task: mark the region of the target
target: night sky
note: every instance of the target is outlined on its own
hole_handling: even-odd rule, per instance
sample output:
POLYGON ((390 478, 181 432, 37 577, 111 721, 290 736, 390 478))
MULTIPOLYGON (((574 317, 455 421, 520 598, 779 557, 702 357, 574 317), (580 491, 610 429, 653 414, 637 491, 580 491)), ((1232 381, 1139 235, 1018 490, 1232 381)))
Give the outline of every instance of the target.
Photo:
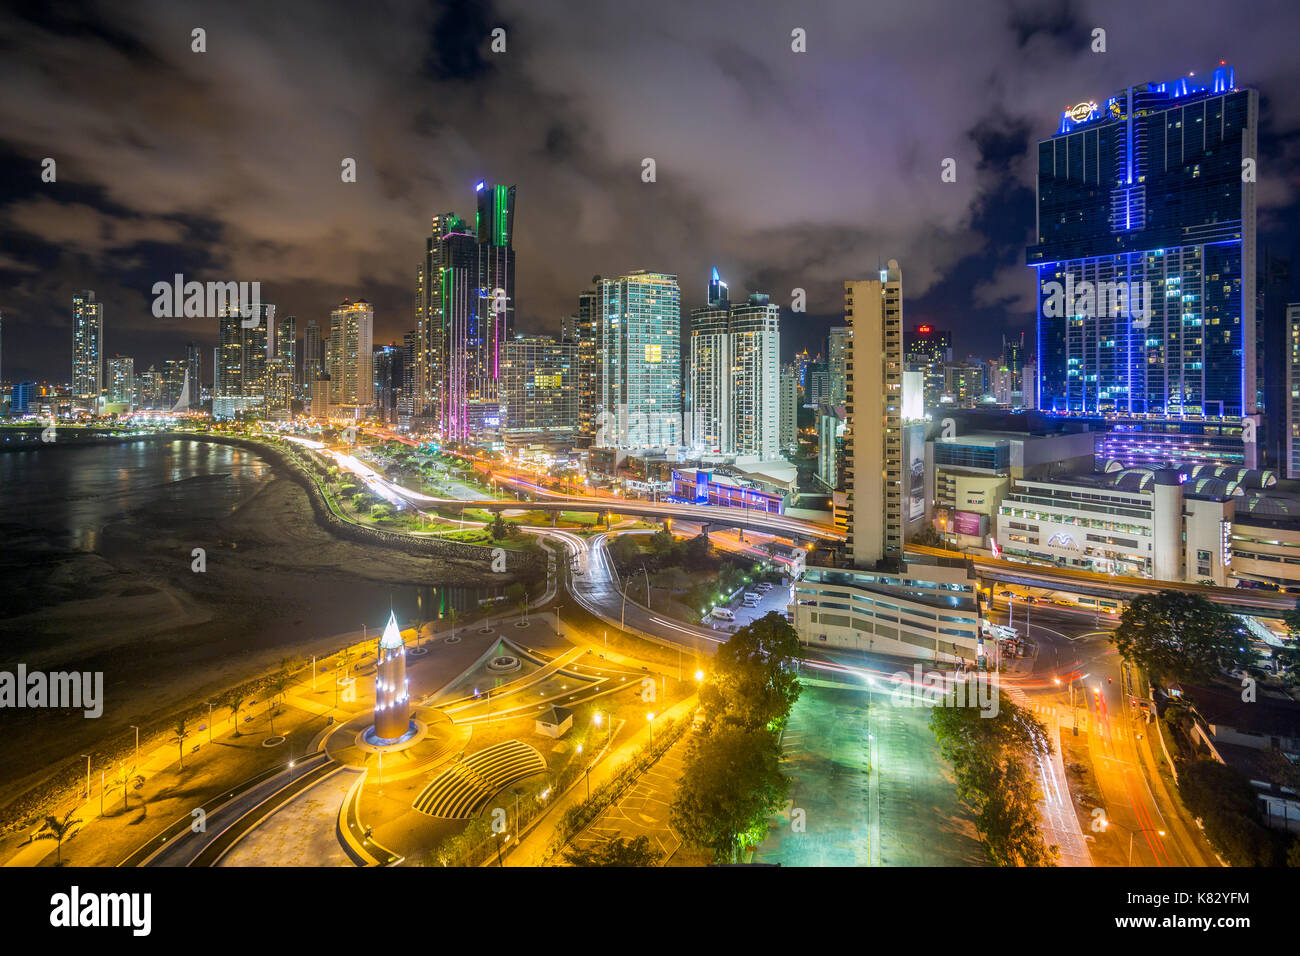
POLYGON ((1261 90, 1259 245, 1300 262, 1300 3, 1144 3, 702 0, 458 3, 47 3, 9 3, 0 17, 0 308, 3 312, 3 378, 68 380, 71 366, 71 295, 90 287, 105 304, 104 354, 135 355, 137 372, 182 354, 186 340, 216 344, 215 320, 153 318, 151 286, 179 272, 198 281, 258 281, 280 312, 321 321, 344 296, 368 298, 375 306, 375 342, 398 341, 413 324, 413 281, 432 213, 452 211, 472 220, 475 182, 517 183, 517 329, 555 332, 591 277, 642 268, 678 274, 686 309, 703 304, 711 265, 729 282, 733 299, 755 289, 788 306, 793 287, 807 289, 808 314, 783 313, 783 353, 817 348, 842 309, 842 280, 867 277, 891 256, 903 265, 906 322, 952 328, 956 355, 996 353, 1002 333, 1032 328, 1033 284, 1023 256, 1034 229, 1032 144, 1054 132, 1062 108, 1137 84, 1210 71, 1222 58, 1235 65, 1237 82, 1261 90), (339 180, 344 157, 357 159, 357 183, 339 180), (506 28, 506 53, 490 52, 491 30, 506 28), (44 157, 57 160, 57 183, 40 181, 44 157), (1106 29, 1106 54, 1089 50, 1094 27, 1106 29), (957 161, 957 183, 940 182, 941 161, 957 161), (207 53, 191 52, 193 28, 205 28, 207 53), (657 183, 641 182, 645 157, 656 159, 657 183), (807 53, 791 52, 794 28, 806 30, 807 53))

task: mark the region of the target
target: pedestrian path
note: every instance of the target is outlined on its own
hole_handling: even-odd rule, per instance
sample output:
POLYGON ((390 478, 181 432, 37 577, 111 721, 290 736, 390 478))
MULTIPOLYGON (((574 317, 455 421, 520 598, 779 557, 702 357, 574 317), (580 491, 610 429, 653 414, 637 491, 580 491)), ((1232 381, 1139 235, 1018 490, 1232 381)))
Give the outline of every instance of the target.
POLYGON ((545 759, 533 747, 518 740, 510 740, 485 749, 454 765, 434 779, 413 802, 414 809, 435 817, 449 819, 466 819, 477 815, 492 796, 516 780, 544 772, 547 768, 545 759))
MULTIPOLYGON (((1092 862, 1075 809, 1065 773, 1060 744, 1061 724, 1054 707, 1047 728, 1051 743, 1050 750, 1041 747, 1035 754, 1035 767, 1041 796, 1036 805, 1040 816, 1040 827, 1046 844, 1058 847, 1060 866, 1091 867, 1092 862)), ((1047 706, 1036 704, 1020 689, 1010 688, 1007 693, 1014 703, 1030 711, 1047 706)))

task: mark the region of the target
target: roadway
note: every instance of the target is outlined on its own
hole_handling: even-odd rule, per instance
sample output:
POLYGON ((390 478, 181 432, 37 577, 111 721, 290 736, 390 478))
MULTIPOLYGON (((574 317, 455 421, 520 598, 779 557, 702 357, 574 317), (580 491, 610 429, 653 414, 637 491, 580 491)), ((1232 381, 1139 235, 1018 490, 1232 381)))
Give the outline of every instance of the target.
MULTIPOLYGON (((1199 830, 1181 814, 1158 769, 1156 755, 1160 746, 1154 725, 1147 724, 1140 708, 1132 704, 1126 670, 1109 640, 1117 623, 1117 616, 1036 602, 1027 606, 1023 594, 1015 594, 1009 602, 999 593, 989 617, 998 623, 1008 624, 1029 635, 1037 650, 1032 659, 1019 662, 1002 680, 1014 699, 1030 708, 1052 730, 1066 762, 1083 761, 1085 753, 1092 772, 1076 786, 1098 797, 1102 816, 1088 818, 1089 837, 1096 841, 1108 841, 1108 859, 1129 861, 1129 836, 1132 840, 1131 866, 1214 866, 1217 862, 1199 830), (1091 822, 1097 818, 1107 823, 1094 830, 1091 822), (1063 752, 1068 745, 1074 758, 1063 752)), ((1048 818, 1059 817, 1064 808, 1054 792, 1064 781, 1051 782, 1052 775, 1040 754, 1041 787, 1047 795, 1048 818)), ((1061 792, 1069 801, 1070 789, 1061 792)))

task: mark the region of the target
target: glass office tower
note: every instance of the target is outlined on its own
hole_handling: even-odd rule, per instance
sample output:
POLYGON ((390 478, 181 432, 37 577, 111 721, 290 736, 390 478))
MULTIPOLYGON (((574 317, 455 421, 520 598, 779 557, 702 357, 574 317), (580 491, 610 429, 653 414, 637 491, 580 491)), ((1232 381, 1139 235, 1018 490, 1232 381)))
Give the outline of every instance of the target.
POLYGON ((1101 419, 1111 433, 1109 451, 1128 461, 1130 443, 1147 461, 1189 454, 1253 465, 1254 425, 1243 427, 1243 418, 1256 414, 1255 255, 1255 193, 1253 176, 1243 172, 1243 161, 1257 158, 1258 92, 1236 87, 1233 68, 1223 63, 1209 75, 1129 87, 1099 103, 1087 100, 1065 111, 1056 134, 1038 144, 1037 243, 1027 249, 1027 263, 1037 273, 1039 402, 1048 414, 1101 419), (1164 453, 1165 436, 1180 436, 1164 453))

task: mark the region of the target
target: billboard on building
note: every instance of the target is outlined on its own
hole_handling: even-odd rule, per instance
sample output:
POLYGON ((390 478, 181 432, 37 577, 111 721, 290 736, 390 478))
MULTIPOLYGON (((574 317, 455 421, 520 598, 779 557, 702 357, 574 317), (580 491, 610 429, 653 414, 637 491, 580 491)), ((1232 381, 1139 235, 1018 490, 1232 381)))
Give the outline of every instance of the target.
POLYGON ((983 535, 984 523, 986 516, 971 512, 957 511, 954 515, 954 531, 958 534, 979 537, 983 535))

